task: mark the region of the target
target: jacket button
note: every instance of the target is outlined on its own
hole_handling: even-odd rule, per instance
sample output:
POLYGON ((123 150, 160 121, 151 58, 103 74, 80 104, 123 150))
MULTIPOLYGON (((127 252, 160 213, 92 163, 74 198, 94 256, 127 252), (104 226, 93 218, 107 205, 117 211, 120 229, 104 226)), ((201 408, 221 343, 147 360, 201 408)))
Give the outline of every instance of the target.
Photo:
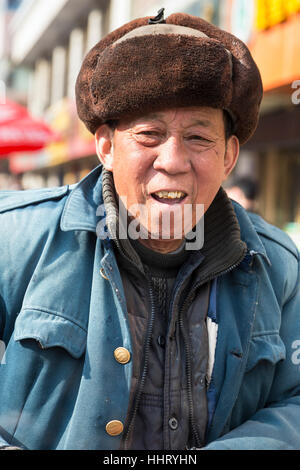
POLYGON ((112 420, 106 424, 106 431, 109 435, 114 436, 116 436, 122 433, 124 427, 122 422, 117 420, 112 420))
POLYGON ((117 347, 114 352, 114 356, 118 363, 125 364, 128 363, 130 360, 130 353, 126 348, 122 347, 117 347))
POLYGON ((178 422, 176 418, 172 417, 173 418, 170 418, 168 423, 170 428, 170 429, 175 430, 178 428, 178 422))

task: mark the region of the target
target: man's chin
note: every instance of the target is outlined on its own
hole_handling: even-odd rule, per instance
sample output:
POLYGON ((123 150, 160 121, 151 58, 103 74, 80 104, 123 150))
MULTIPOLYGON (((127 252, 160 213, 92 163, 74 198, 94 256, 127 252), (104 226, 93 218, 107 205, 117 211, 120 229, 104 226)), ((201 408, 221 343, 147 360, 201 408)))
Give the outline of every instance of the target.
POLYGON ((146 238, 138 238, 139 242, 146 247, 156 252, 160 252, 162 254, 167 254, 175 251, 181 247, 184 241, 184 237, 175 239, 171 237, 167 238, 162 238, 159 233, 152 233, 146 238))

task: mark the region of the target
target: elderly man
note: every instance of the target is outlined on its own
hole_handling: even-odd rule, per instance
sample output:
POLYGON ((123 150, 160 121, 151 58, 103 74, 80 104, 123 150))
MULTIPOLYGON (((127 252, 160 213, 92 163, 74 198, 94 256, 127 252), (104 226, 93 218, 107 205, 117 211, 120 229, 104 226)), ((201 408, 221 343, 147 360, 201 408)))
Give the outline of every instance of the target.
POLYGON ((134 20, 108 35, 93 48, 84 60, 76 85, 78 114, 95 137, 101 165, 76 186, 1 195, 1 337, 6 349, 0 372, 0 431, 2 448, 49 449, 300 449, 300 389, 299 356, 300 330, 299 254, 290 239, 283 233, 229 200, 221 186, 237 162, 239 148, 255 130, 262 93, 260 75, 247 47, 235 37, 198 18, 183 14, 173 14, 165 20, 161 12, 157 17, 134 20))

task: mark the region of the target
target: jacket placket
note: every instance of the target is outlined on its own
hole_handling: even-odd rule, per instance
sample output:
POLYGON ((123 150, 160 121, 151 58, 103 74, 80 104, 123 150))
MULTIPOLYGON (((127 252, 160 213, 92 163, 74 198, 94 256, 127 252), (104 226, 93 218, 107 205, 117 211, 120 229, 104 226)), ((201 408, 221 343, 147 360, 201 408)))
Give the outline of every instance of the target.
POLYGON ((247 361, 252 331, 257 309, 259 285, 257 273, 252 269, 253 259, 247 258, 238 269, 236 277, 234 272, 229 276, 219 277, 217 299, 217 311, 222 313, 218 319, 219 326, 215 354, 215 359, 211 382, 215 388, 216 398, 216 406, 210 427, 207 433, 207 442, 211 442, 229 431, 231 414, 239 392, 247 361))
POLYGON ((93 448, 117 450, 120 445, 121 433, 114 435, 107 432, 107 424, 113 422, 124 423, 126 418, 132 370, 132 361, 122 365, 115 359, 114 352, 119 346, 131 351, 131 344, 125 299, 120 277, 115 258, 107 243, 105 243, 106 248, 103 253, 103 242, 97 238, 95 254, 93 278, 91 294, 89 324, 84 369, 73 416, 70 422, 65 443, 65 448, 82 448, 89 449, 93 448), (83 436, 82 423, 85 422, 85 431, 83 436))

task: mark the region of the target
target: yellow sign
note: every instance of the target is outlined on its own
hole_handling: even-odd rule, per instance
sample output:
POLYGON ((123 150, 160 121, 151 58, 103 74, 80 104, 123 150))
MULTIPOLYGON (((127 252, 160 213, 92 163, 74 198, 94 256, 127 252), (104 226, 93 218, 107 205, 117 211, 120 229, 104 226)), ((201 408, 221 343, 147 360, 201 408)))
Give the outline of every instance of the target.
POLYGON ((258 30, 264 30, 268 28, 276 25, 284 21, 296 13, 300 12, 300 0, 256 0, 256 26, 258 30))
POLYGON ((64 162, 68 161, 68 147, 66 142, 54 142, 47 147, 47 151, 49 156, 49 159, 48 166, 54 166, 64 162))

